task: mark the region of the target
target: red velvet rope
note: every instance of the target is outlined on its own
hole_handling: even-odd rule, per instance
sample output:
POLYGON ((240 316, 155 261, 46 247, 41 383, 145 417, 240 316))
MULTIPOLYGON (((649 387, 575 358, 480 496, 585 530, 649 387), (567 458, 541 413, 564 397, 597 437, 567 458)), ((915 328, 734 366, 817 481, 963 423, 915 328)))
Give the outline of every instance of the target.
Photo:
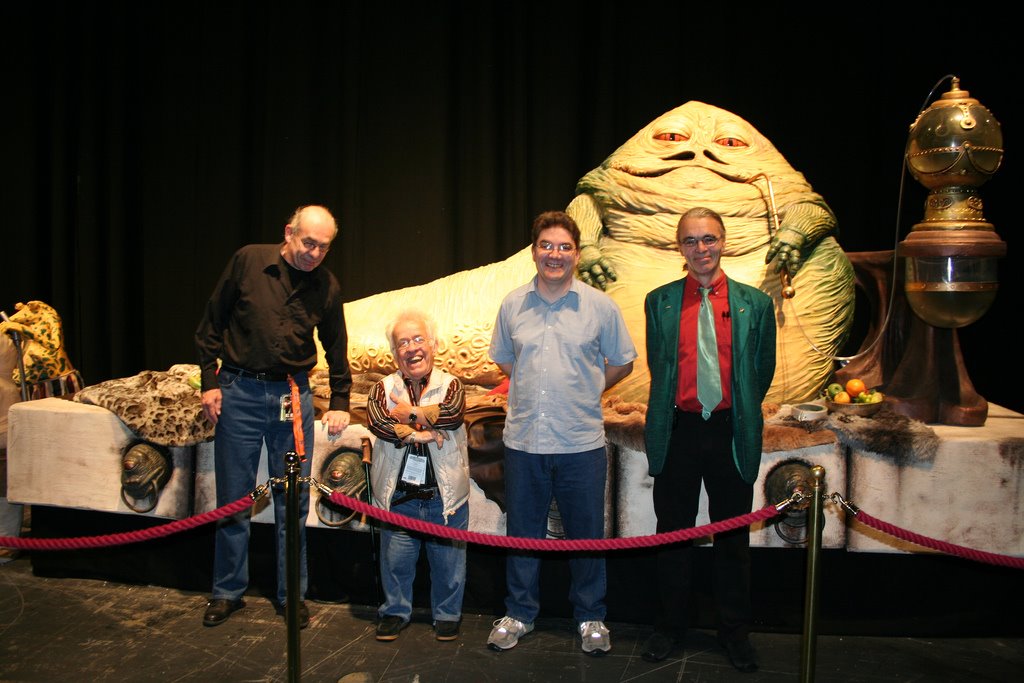
POLYGON ((901 528, 875 518, 860 509, 856 515, 856 519, 871 527, 895 537, 949 554, 989 564, 1020 569, 1024 569, 1024 558, 1020 558, 977 550, 927 537, 901 528))
MULTIPOLYGON (((539 551, 597 551, 642 548, 695 539, 750 525, 776 516, 779 512, 771 505, 745 515, 697 527, 652 535, 603 539, 530 539, 467 531, 414 519, 385 510, 334 491, 330 496, 331 502, 385 522, 435 536, 497 547, 539 551)), ((255 501, 247 495, 238 500, 212 511, 163 525, 131 532, 79 538, 41 538, 0 537, 0 547, 34 550, 66 550, 105 547, 144 541, 167 536, 236 514, 252 506, 255 501)), ((871 527, 895 537, 949 554, 989 564, 1024 569, 1024 558, 1020 558, 977 550, 927 537, 874 518, 860 509, 855 518, 871 527)))
POLYGON ((330 497, 331 502, 392 524, 431 535, 479 544, 505 548, 542 551, 593 551, 643 548, 699 538, 744 526, 776 516, 779 512, 771 505, 745 515, 701 526, 653 535, 599 539, 532 539, 466 531, 415 519, 379 508, 335 491, 330 497))
POLYGON ((214 510, 181 520, 177 520, 166 524, 136 531, 97 536, 72 538, 36 538, 0 537, 0 547, 6 547, 33 550, 64 550, 106 547, 144 541, 162 537, 197 527, 210 522, 238 513, 252 506, 255 501, 247 494, 245 497, 214 510))

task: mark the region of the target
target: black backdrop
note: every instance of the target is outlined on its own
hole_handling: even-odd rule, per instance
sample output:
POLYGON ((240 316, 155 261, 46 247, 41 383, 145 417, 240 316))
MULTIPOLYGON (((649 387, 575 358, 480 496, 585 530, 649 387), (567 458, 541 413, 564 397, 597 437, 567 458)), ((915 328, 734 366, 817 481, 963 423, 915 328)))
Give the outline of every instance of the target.
POLYGON ((655 116, 693 99, 732 111, 758 127, 827 200, 839 218, 840 242, 847 251, 889 250, 921 216, 925 190, 908 178, 897 232, 902 155, 908 129, 936 81, 951 73, 1000 120, 1009 152, 998 175, 981 189, 986 216, 1008 244, 999 297, 986 317, 959 332, 969 371, 979 391, 990 400, 1022 412, 1013 317, 1021 290, 1010 210, 1017 172, 1013 122, 1018 112, 1009 67, 1020 53, 1006 20, 961 15, 963 6, 933 4, 912 11, 860 4, 784 16, 771 6, 761 9, 714 9, 678 2, 586 0, 510 3, 506 2, 339 2, 270 4, 250 2, 4 3, 0 11, 0 72, 3 78, 3 259, 0 307, 11 313, 15 302, 38 298, 54 305, 64 318, 69 352, 89 383, 195 360, 191 338, 206 297, 230 253, 243 243, 279 240, 286 217, 299 203, 324 203, 338 215, 342 235, 326 260, 351 300, 504 259, 528 243, 528 222, 539 211, 568 205, 577 180, 655 116))

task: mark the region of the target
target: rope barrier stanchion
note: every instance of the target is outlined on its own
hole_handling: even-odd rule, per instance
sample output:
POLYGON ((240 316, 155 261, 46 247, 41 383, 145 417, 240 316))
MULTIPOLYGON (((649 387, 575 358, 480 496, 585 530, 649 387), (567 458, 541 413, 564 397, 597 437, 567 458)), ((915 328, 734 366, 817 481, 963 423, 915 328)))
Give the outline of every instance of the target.
POLYGON ((812 481, 812 494, 808 511, 808 538, 807 577, 805 587, 805 604, 803 632, 801 642, 801 683, 810 683, 814 682, 814 674, 816 654, 817 618, 819 590, 819 561, 822 542, 822 484, 826 470, 820 466, 813 466, 810 470, 812 481))
POLYGON ((285 455, 286 469, 286 581, 286 597, 285 614, 287 625, 287 647, 288 679, 290 683, 299 682, 301 667, 301 644, 299 620, 300 586, 299 573, 300 560, 299 525, 299 492, 300 456, 292 451, 285 455))
POLYGON ((284 455, 286 474, 285 478, 286 592, 285 617, 287 626, 287 658, 289 683, 298 683, 301 673, 301 642, 299 620, 299 605, 302 598, 300 584, 300 523, 305 525, 305 520, 299 520, 299 476, 301 472, 301 463, 306 460, 305 439, 300 392, 297 383, 290 374, 288 378, 291 401, 293 435, 295 450, 284 455))

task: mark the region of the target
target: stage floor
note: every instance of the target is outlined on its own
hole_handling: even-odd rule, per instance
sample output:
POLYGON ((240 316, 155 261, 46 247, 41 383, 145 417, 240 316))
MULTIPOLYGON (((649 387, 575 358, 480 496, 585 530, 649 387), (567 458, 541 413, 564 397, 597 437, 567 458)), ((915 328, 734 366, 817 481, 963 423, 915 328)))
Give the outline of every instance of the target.
MULTIPOLYGON (((24 682, 61 680, 70 676, 95 683, 165 681, 288 681, 286 626, 263 596, 247 596, 247 607, 216 629, 200 625, 207 597, 204 593, 89 579, 38 577, 25 554, 0 566, 0 680, 24 682)), ((690 630, 684 654, 654 665, 640 659, 640 648, 651 627, 610 621, 613 650, 602 659, 583 656, 569 619, 546 617, 538 620, 536 631, 523 639, 517 648, 500 654, 484 647, 495 614, 465 614, 460 639, 442 644, 434 640, 427 612, 417 609, 412 624, 391 644, 374 639, 374 609, 368 605, 311 603, 312 622, 301 638, 301 680, 311 683, 427 682, 586 681, 593 683, 632 680, 654 683, 680 680, 765 682, 798 680, 802 637, 792 634, 756 633, 751 637, 760 654, 761 671, 742 675, 731 668, 709 630, 690 630)), ((817 680, 838 683, 873 681, 1014 681, 1024 669, 1024 638, 923 638, 863 636, 820 636, 815 647, 817 680)))

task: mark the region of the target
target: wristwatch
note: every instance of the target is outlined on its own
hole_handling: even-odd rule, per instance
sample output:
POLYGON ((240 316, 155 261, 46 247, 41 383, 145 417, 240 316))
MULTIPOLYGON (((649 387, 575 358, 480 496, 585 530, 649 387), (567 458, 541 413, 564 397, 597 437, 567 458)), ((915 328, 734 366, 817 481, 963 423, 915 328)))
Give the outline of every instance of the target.
POLYGON ((410 411, 410 415, 409 418, 410 424, 412 424, 416 422, 417 417, 415 411, 410 411))

